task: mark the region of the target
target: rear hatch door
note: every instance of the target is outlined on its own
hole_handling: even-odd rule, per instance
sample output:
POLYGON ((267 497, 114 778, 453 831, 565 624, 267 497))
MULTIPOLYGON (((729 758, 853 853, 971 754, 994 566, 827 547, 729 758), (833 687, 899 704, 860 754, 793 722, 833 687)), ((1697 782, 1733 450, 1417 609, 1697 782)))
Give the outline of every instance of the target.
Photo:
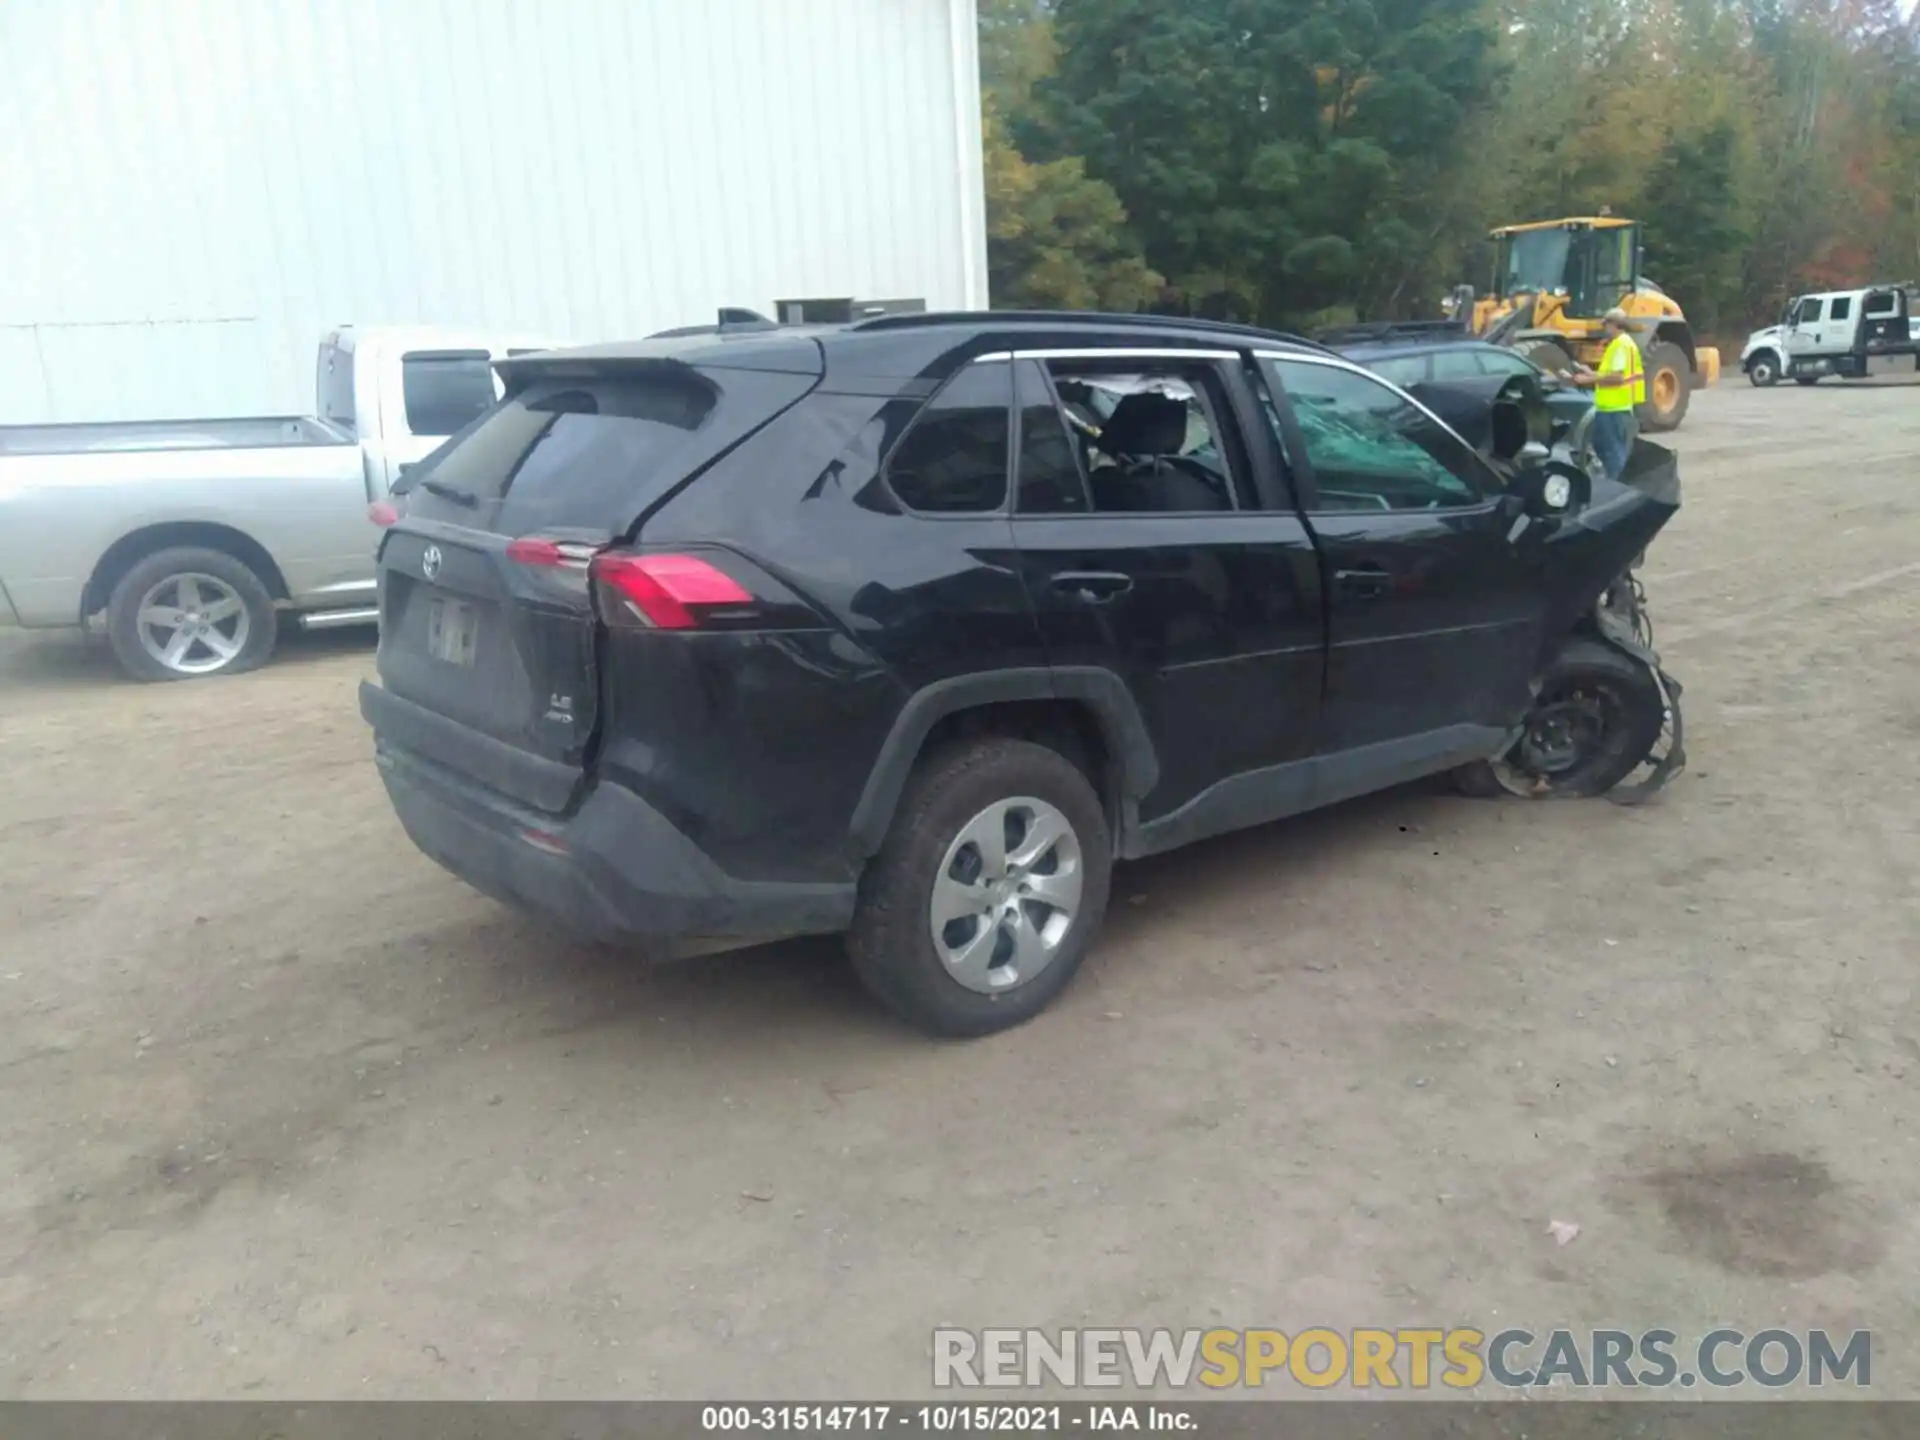
POLYGON ((407 477, 404 515, 382 541, 379 726, 393 739, 535 808, 557 812, 572 802, 594 738, 598 707, 597 636, 587 565, 594 552, 635 532, 642 518, 680 486, 803 397, 820 378, 819 348, 813 341, 788 340, 738 364, 695 364, 669 357, 558 352, 507 363, 507 397, 407 477))

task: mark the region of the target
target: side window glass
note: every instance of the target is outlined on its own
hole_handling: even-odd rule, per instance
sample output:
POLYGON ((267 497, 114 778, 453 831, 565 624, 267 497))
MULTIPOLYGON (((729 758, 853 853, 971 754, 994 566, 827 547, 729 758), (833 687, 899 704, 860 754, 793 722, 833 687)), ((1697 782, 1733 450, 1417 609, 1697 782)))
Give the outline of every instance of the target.
POLYGON ((1048 378, 1036 361, 1020 361, 1016 379, 1020 434, 1017 510, 1023 514, 1084 514, 1092 509, 1078 447, 1055 400, 1048 378))
POLYGON ((1873 293, 1867 297, 1864 313, 1869 316, 1891 316, 1897 312, 1897 297, 1893 291, 1873 293))
POLYGON ((1189 513, 1233 510, 1235 486, 1231 462, 1207 367, 1128 368, 1124 371, 1084 370, 1067 360, 1053 363, 1051 372, 1087 483, 1093 510, 1100 513, 1189 513))
POLYGON ((402 390, 408 430, 418 437, 450 436, 467 425, 494 404, 497 398, 490 355, 484 351, 413 352, 402 355, 402 390))
POLYGON ((1833 320, 1841 320, 1850 319, 1851 313, 1852 297, 1836 297, 1831 303, 1831 308, 1829 318, 1833 320))
POLYGON ((1394 384, 1405 388, 1426 382, 1428 361, 1424 355, 1393 357, 1375 362, 1369 367, 1394 384))
POLYGON ((1292 360, 1267 361, 1271 373, 1291 403, 1318 486, 1317 508, 1323 511, 1404 511, 1466 506, 1480 501, 1487 472, 1468 447, 1427 413, 1367 375, 1333 366, 1292 360))
POLYGON ((1447 382, 1481 378, 1488 372, 1483 369, 1476 354, 1469 350, 1441 350, 1432 355, 1433 373, 1432 377, 1435 382, 1447 382))
POLYGON ((966 366, 925 405, 886 462, 886 480, 898 499, 912 510, 933 514, 980 513, 1000 510, 1006 502, 1009 449, 1011 366, 1002 360, 966 366))
POLYGON ((1822 301, 1816 297, 1802 300, 1796 320, 1796 324, 1808 324, 1820 321, 1822 310, 1822 301))
POLYGON ((1488 349, 1475 354, 1486 374, 1507 378, 1524 375, 1537 377, 1539 372, 1530 361, 1510 351, 1488 349))

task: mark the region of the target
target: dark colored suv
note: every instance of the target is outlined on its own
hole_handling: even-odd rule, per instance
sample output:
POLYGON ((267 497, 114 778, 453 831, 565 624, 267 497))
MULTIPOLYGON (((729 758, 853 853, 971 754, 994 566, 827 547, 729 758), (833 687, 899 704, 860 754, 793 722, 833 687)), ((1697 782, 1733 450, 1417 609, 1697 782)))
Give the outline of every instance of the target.
MULTIPOLYGON (((1317 345, 1236 327, 1119 317, 980 313, 890 317, 842 328, 706 334, 522 357, 502 363, 506 397, 422 464, 381 547, 379 682, 360 693, 389 795, 420 849, 482 891, 589 937, 641 939, 669 951, 843 931, 860 975, 899 1014, 937 1034, 981 1034, 1030 1017, 1067 983, 1103 919, 1112 864, 1510 751, 1562 640, 1678 504, 1670 485, 1542 484, 1485 457, 1403 393, 1317 345)), ((1641 759, 1659 728, 1659 683, 1615 655, 1616 721, 1566 786, 1605 789, 1641 759)))
POLYGON ((1595 407, 1591 391, 1577 388, 1514 349, 1476 339, 1450 323, 1358 325, 1320 334, 1319 339, 1350 359, 1418 396, 1435 387, 1459 387, 1486 392, 1518 376, 1539 386, 1553 420, 1556 435, 1569 433, 1587 422, 1595 407))

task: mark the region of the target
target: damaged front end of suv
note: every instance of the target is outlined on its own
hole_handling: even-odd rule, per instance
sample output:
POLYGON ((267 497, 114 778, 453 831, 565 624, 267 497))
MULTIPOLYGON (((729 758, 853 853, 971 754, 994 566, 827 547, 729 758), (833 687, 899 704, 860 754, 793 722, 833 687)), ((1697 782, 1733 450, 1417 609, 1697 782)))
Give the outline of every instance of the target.
POLYGON ((1485 397, 1430 395, 1421 397, 1481 449, 1507 482, 1519 509, 1509 540, 1534 552, 1549 581, 1531 709, 1494 755, 1459 772, 1458 783, 1470 794, 1547 798, 1606 795, 1618 804, 1638 804, 1664 788, 1686 765, 1680 686, 1658 656, 1639 570, 1651 541, 1678 511, 1681 498, 1677 456, 1661 445, 1637 438, 1619 479, 1608 478, 1590 446, 1591 414, 1555 439, 1542 397, 1522 379, 1503 388, 1489 407, 1485 397))

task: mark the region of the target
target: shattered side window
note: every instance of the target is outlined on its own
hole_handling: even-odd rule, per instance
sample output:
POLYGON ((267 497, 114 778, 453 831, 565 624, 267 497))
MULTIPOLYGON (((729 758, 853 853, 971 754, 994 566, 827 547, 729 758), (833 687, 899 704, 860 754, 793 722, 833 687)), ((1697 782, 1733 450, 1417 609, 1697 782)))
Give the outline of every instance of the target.
POLYGON ((1478 503, 1483 496, 1477 480, 1478 468, 1462 443, 1427 413, 1372 377, 1339 367, 1302 361, 1267 361, 1275 381, 1285 392, 1300 429, 1318 493, 1316 509, 1324 511, 1395 511, 1460 507, 1478 503))

